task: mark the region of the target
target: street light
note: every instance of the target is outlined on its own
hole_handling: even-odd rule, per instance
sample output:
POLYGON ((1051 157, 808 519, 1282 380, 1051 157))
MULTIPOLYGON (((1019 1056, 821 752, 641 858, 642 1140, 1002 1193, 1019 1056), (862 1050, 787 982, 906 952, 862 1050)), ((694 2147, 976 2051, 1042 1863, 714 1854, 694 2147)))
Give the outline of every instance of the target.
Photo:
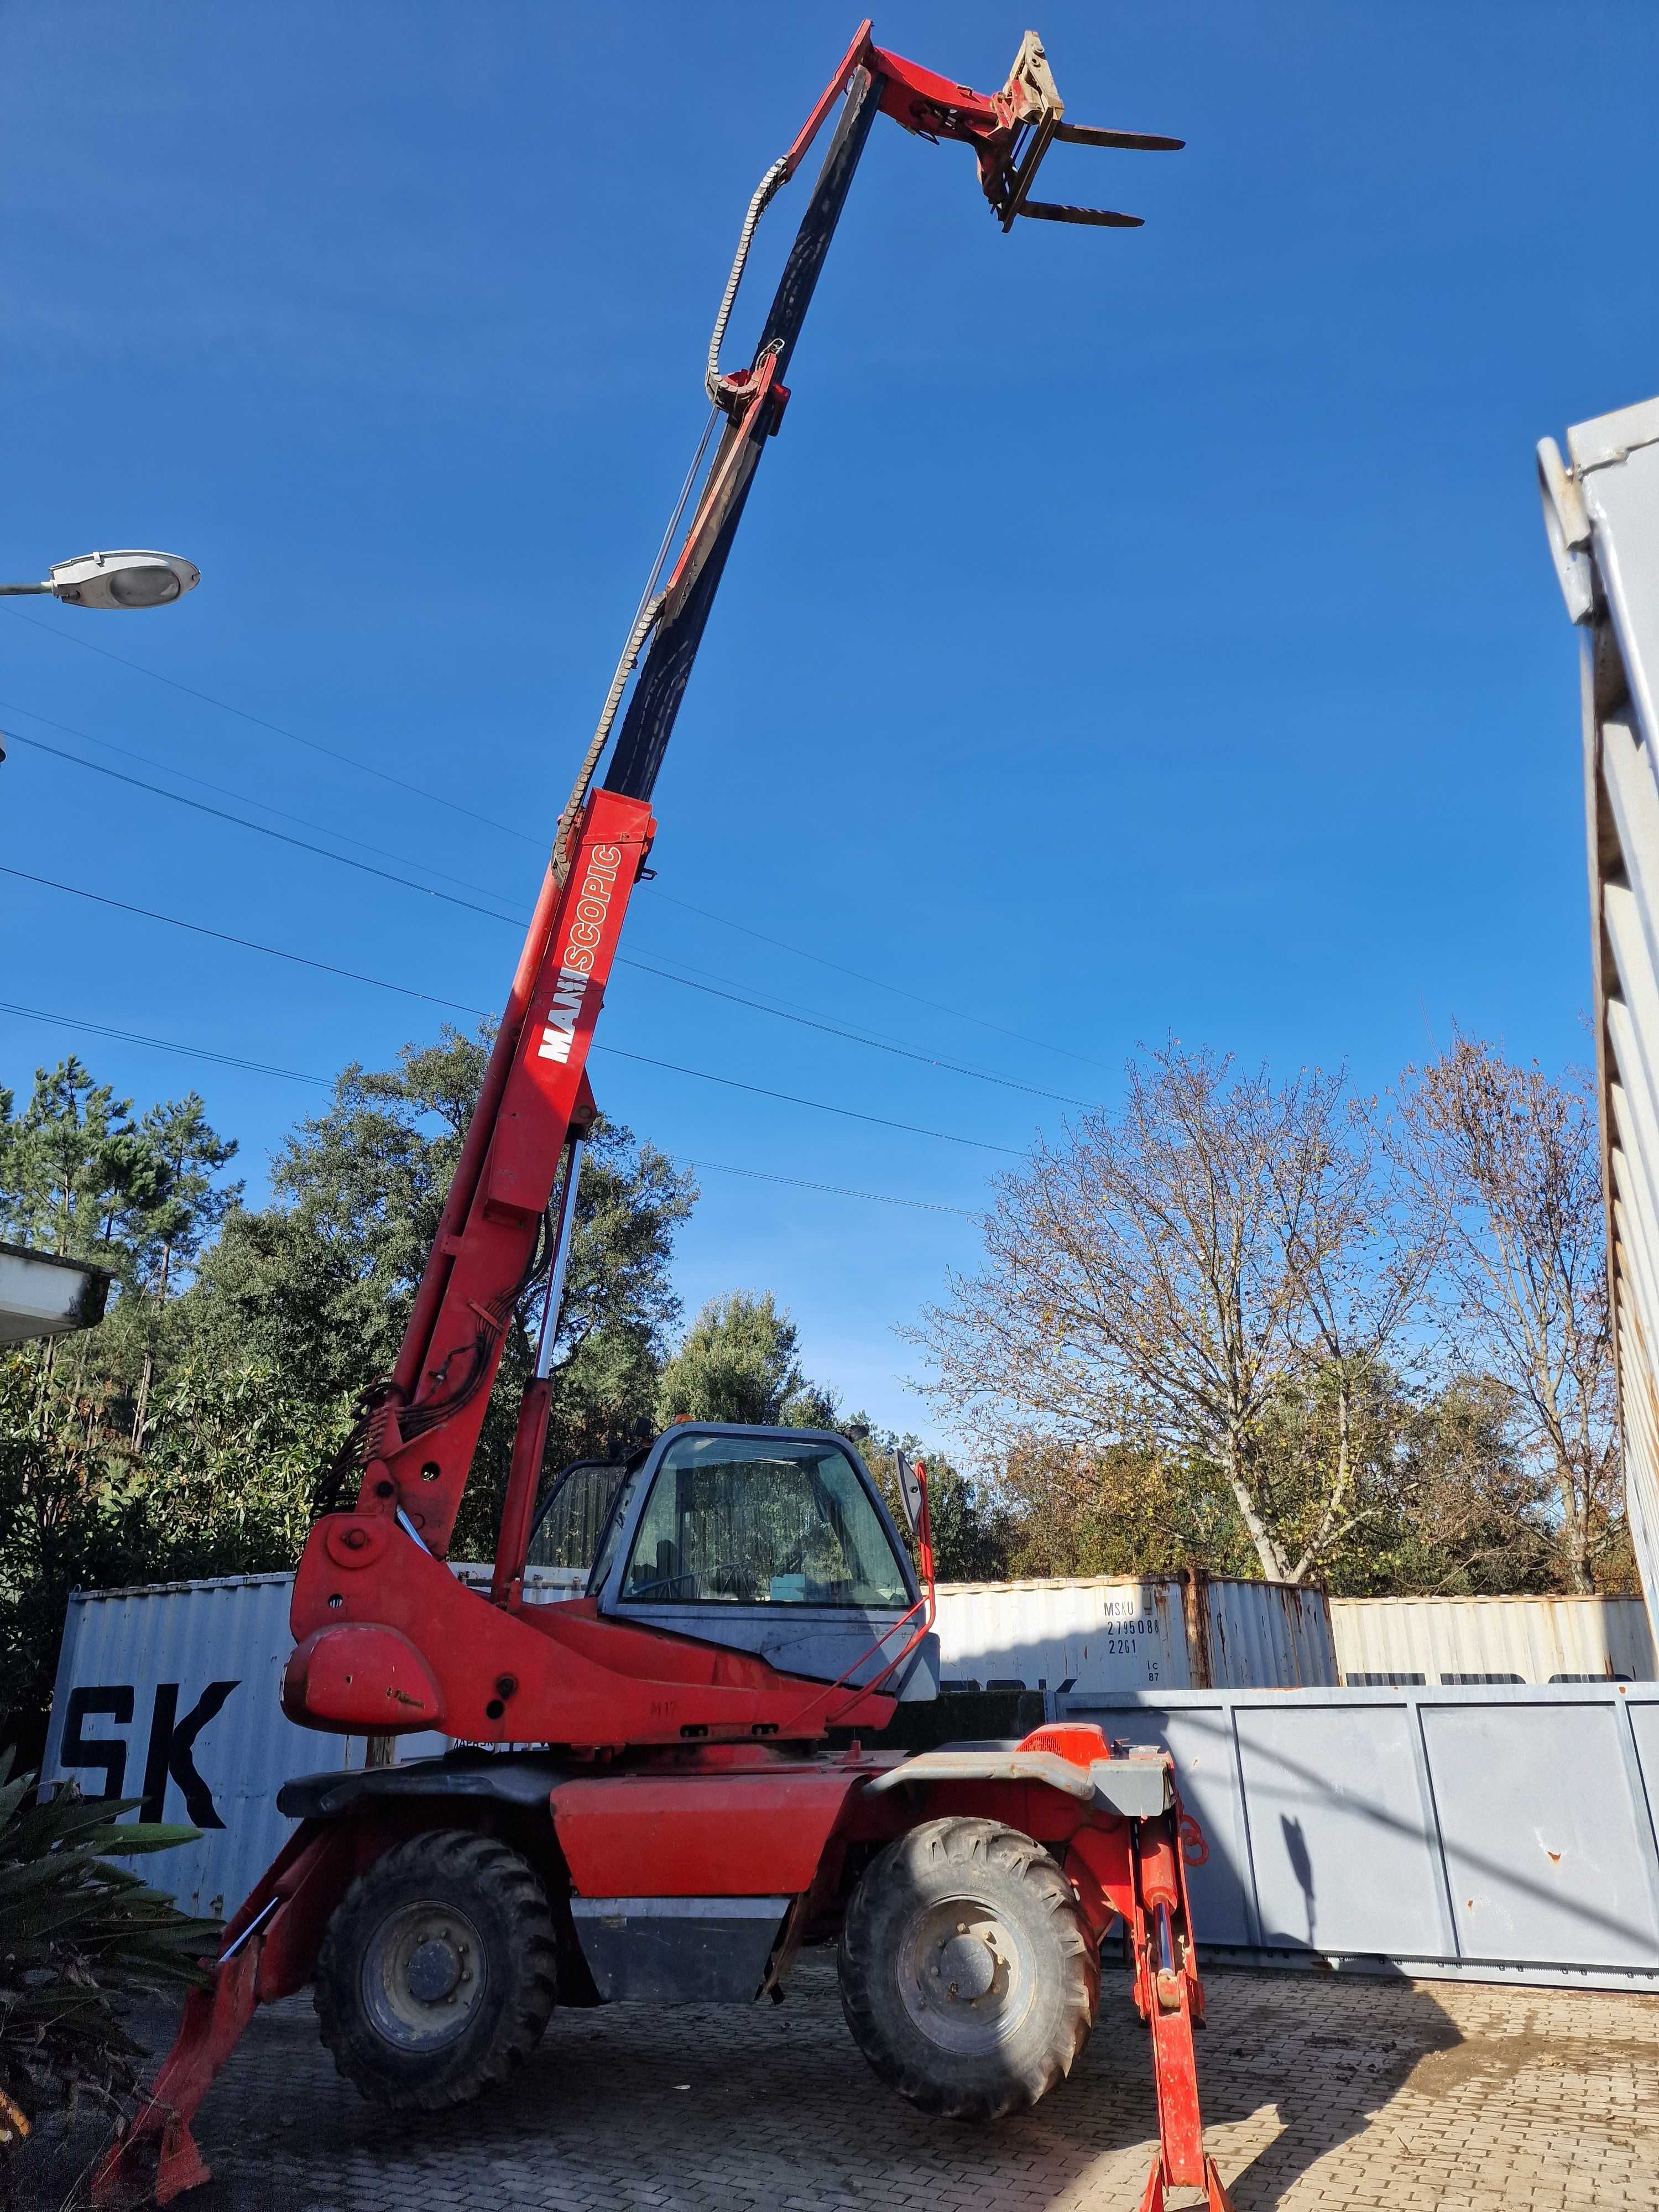
POLYGON ((103 609, 131 610, 166 605, 194 588, 200 580, 199 570, 185 558, 159 551, 131 549, 111 552, 97 552, 52 565, 49 579, 40 583, 0 584, 0 596, 50 594, 66 605, 103 609))

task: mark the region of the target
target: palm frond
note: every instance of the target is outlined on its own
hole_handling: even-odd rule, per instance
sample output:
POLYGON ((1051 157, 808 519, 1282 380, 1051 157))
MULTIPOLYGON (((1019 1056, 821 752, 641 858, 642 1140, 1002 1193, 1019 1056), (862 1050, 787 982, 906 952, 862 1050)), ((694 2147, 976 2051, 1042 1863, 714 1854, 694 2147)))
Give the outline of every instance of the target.
MULTIPOLYGON (((114 2114, 137 2087, 136 2061, 144 2054, 122 2026, 120 2002, 141 1993, 204 1984, 222 1923, 180 1913, 169 1898, 105 1853, 125 1858, 197 1841, 199 1832, 186 1826, 151 1823, 119 1824, 142 1801, 85 1800, 72 1783, 40 1795, 32 1773, 12 1777, 13 1753, 0 1752, 0 2092, 28 2121, 46 2105, 70 2109, 82 2095, 114 2114)), ((0 2130, 0 2153, 16 2148, 21 2132, 0 2130)))

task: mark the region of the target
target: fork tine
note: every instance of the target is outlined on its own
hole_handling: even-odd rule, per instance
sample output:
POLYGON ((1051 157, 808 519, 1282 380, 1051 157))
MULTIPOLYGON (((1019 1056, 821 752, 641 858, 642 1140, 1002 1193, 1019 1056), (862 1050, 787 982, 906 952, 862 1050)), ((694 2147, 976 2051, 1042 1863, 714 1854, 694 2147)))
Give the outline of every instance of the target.
POLYGON ((1153 134, 1116 131, 1096 126, 1068 124, 1062 121, 1056 126, 1053 136, 1060 142, 1109 149, 1155 151, 1182 149, 1187 143, 1178 138, 1153 134))
POLYGON ((1120 212, 1028 200, 1022 204, 1017 211, 1020 216, 1061 222, 1103 227, 1129 228, 1144 226, 1144 218, 1120 212))

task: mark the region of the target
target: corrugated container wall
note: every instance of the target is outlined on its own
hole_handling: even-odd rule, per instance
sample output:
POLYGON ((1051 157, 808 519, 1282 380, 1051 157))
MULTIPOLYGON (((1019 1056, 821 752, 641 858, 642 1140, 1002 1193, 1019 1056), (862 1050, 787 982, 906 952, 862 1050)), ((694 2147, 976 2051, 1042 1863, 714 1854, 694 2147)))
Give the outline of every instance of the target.
MULTIPOLYGON (((295 1776, 363 1765, 366 1741, 295 1728, 280 1710, 279 1678, 294 1646, 288 1618, 293 1577, 285 1574, 152 1586, 109 1592, 74 1592, 69 1604, 42 1773, 44 1779, 73 1778, 88 1795, 145 1798, 138 1817, 191 1824, 204 1831, 199 1843, 137 1863, 145 1877, 191 1911, 220 1917, 234 1911, 294 1830, 275 1805, 279 1787, 295 1776)), ((584 1577, 539 1568, 528 1576, 532 1597, 545 1602, 569 1595, 584 1577)), ((443 1738, 403 1739, 405 1759, 443 1751, 443 1738)), ((457 1566, 462 1579, 488 1583, 488 1567, 457 1566)))
POLYGON ((1650 399, 1571 428, 1566 461, 1549 438, 1537 448, 1547 532, 1571 619, 1578 628, 1597 1080, 1608 1255, 1609 1314, 1615 1356, 1628 1522, 1651 1621, 1659 1627, 1659 399, 1650 399))
POLYGON ((1194 1595, 1199 1601, 1198 1621, 1206 1625, 1209 1644, 1208 1683, 1209 1687, 1334 1687, 1338 1679, 1328 1603, 1323 1593, 1311 1589, 1251 1581, 1200 1578, 1188 1585, 1188 1618, 1193 1621, 1194 1595))
POLYGON ((191 1823, 204 1831, 201 1842, 139 1863, 144 1877, 194 1913, 222 1917, 234 1911, 292 1831, 274 1802, 280 1783, 296 1775, 363 1763, 363 1742, 297 1729, 283 1716, 278 1701, 280 1674, 294 1645, 288 1622, 291 1576, 270 1575, 101 1593, 76 1592, 70 1602, 42 1777, 73 1778, 87 1794, 146 1798, 141 1817, 191 1823))
POLYGON ((1488 1681, 1537 1684, 1587 1679, 1655 1680, 1655 1651, 1646 1608, 1639 1597, 1495 1596, 1465 1598, 1332 1599, 1329 1610, 1337 1660, 1345 1686, 1380 1686, 1390 1680, 1437 1686, 1488 1681))
POLYGON ((1326 1601, 1318 1591, 1260 1583, 1214 1579, 1200 1575, 1154 1577, 1084 1577, 939 1585, 938 1618, 942 1682, 1047 1689, 1111 1689, 1334 1686, 1338 1679, 1326 1601))

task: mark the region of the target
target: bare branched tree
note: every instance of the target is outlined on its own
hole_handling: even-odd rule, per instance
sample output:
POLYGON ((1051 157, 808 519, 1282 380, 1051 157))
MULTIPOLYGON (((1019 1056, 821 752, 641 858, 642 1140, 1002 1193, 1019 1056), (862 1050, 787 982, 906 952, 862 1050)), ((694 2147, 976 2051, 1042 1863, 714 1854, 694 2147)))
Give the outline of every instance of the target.
POLYGON ((1264 1071, 1238 1074, 1225 1059, 1172 1045, 1130 1063, 1123 1113, 1085 1116, 1059 1146, 1039 1145, 1028 1170, 1005 1178, 986 1228, 987 1266, 974 1279, 953 1279, 949 1303, 928 1315, 917 1335, 932 1356, 933 1393, 943 1407, 992 1437, 1042 1429, 1065 1438, 1149 1437, 1174 1455, 1200 1454, 1222 1470, 1265 1577, 1304 1580, 1344 1532, 1353 1471, 1338 1458, 1308 1532, 1304 1498, 1282 1499, 1270 1458, 1259 1449, 1264 1419, 1276 1395, 1314 1359, 1373 1358, 1400 1324, 1421 1279, 1419 1263, 1396 1267, 1386 1293, 1359 1287, 1380 1230, 1365 1135, 1346 1109, 1343 1079, 1313 1071, 1276 1090, 1264 1071))
POLYGON ((1358 1499, 1363 1410, 1422 1304, 1439 1246, 1439 1223, 1415 1214, 1374 1140, 1370 1115, 1351 1111, 1341 1126, 1329 1114, 1308 1115, 1284 1171, 1274 1167, 1278 1225, 1299 1296, 1291 1328, 1304 1372, 1313 1369, 1334 1413, 1330 1449, 1315 1474, 1314 1519, 1304 1527, 1297 1581, 1322 1562, 1376 1510, 1358 1499))
POLYGON ((1423 1235, 1440 1243, 1443 1319, 1462 1363, 1499 1378, 1522 1414, 1520 1439, 1554 1488, 1562 1581, 1572 1591, 1590 1590, 1601 1558, 1620 1532, 1618 1461, 1595 1107, 1588 1080, 1577 1073, 1554 1081, 1536 1066, 1513 1065, 1486 1042, 1458 1036, 1449 1050, 1421 1068, 1407 1068, 1385 1141, 1409 1180, 1423 1235))

